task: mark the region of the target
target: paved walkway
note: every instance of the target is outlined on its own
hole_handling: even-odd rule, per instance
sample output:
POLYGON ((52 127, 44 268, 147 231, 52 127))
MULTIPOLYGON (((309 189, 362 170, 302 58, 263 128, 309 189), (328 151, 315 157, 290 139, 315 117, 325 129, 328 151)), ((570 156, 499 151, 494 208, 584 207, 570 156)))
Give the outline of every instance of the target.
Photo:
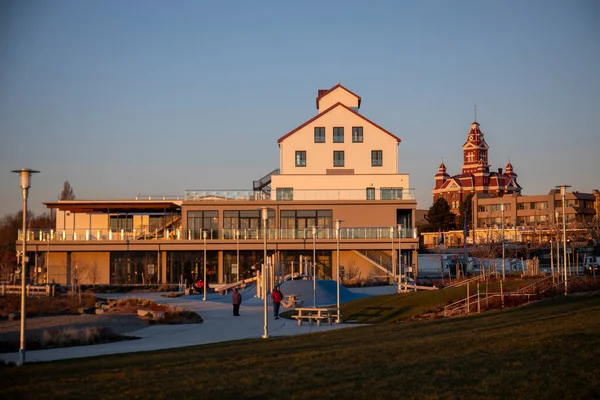
MULTIPOLYGON (((201 324, 165 325, 151 326, 128 334, 142 339, 87 346, 31 351, 26 351, 26 362, 38 362, 109 355, 145 351, 149 351, 252 338, 261 338, 264 332, 263 319, 263 301, 253 297, 252 289, 243 293, 244 301, 240 309, 240 317, 233 317, 230 296, 221 296, 217 294, 208 294, 206 302, 202 300, 202 295, 186 296, 175 298, 161 297, 161 293, 111 294, 105 297, 116 298, 133 297, 147 299, 197 312, 205 321, 201 324)), ((304 324, 300 327, 295 320, 282 319, 274 320, 272 309, 269 304, 268 315, 268 331, 270 337, 281 336, 289 336, 356 326, 356 324, 324 324, 320 326, 304 324)), ((19 353, 0 354, 2 360, 16 363, 19 359, 19 353)), ((374 294, 384 293, 394 290, 378 288, 370 292, 374 294)), ((366 289, 360 289, 362 293, 367 293, 366 289)))

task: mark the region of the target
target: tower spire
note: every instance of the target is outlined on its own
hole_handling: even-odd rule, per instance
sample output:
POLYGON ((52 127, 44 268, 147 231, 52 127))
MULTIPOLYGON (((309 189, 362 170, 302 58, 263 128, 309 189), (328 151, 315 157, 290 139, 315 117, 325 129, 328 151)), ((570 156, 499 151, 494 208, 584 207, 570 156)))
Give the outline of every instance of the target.
POLYGON ((476 103, 474 106, 474 120, 476 123, 477 119, 477 115, 476 117, 477 112, 476 103))

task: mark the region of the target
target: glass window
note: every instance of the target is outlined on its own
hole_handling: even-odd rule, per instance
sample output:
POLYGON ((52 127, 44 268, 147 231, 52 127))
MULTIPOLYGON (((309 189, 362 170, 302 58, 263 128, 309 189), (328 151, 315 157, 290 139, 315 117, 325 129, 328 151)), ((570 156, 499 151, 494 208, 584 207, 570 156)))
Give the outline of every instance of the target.
POLYGON ((362 143, 363 141, 363 127, 353 127, 352 130, 352 142, 355 143, 362 143))
POLYGON ((325 128, 323 127, 315 127, 314 130, 314 143, 325 143, 325 128))
POLYGON ((191 239, 202 239, 203 237, 202 231, 207 230, 207 238, 212 239, 218 238, 218 211, 189 211, 187 214, 187 228, 190 232, 191 239))
POLYGON ((344 143, 344 128, 342 127, 334 127, 333 130, 333 142, 336 143, 344 143))
POLYGON ((298 167, 305 167, 306 165, 306 151, 296 151, 295 156, 295 166, 298 167))
POLYGON ((131 231, 133 228, 133 216, 123 215, 114 215, 110 217, 110 227, 111 231, 121 231, 122 229, 126 231, 131 231))
POLYGON ((393 200, 402 199, 402 193, 403 189, 401 188, 381 188, 380 191, 380 196, 381 200, 393 200))
POLYGON ((366 188, 366 200, 375 200, 375 188, 369 187, 371 188, 366 188))
POLYGON ((293 200, 293 188, 277 188, 276 191, 276 199, 280 201, 284 201, 293 200))
POLYGON ((382 150, 372 150, 371 153, 371 160, 372 166, 382 166, 382 150))
POLYGON ((333 166, 336 167, 343 167, 344 165, 344 151, 334 151, 333 154, 333 166))

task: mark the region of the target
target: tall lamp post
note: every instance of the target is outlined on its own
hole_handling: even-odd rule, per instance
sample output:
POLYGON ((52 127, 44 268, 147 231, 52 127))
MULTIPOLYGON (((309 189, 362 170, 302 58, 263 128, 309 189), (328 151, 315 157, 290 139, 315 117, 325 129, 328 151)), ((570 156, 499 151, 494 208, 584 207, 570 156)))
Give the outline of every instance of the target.
POLYGON ((239 229, 236 229, 236 255, 237 271, 236 278, 239 282, 240 271, 239 254, 239 243, 240 233, 239 229))
POLYGON ((501 217, 502 245, 502 279, 504 282, 505 278, 505 246, 504 225, 504 217, 505 205, 503 202, 501 205, 501 217))
POLYGON ((203 289, 203 301, 206 301, 207 287, 207 283, 206 279, 207 279, 206 273, 207 259, 206 260, 207 254, 206 247, 207 231, 203 229, 202 233, 204 245, 203 267, 203 280, 204 284, 203 289))
POLYGON ((565 297, 568 293, 567 270, 567 252, 566 229, 566 216, 565 212, 566 208, 565 206, 566 200, 566 191, 568 187, 572 187, 569 185, 560 185, 555 187, 560 189, 562 199, 562 203, 563 235, 563 255, 564 271, 565 293, 565 297))
POLYGON ((25 365, 26 357, 25 331, 26 329, 26 264, 27 262, 26 253, 27 231, 26 233, 27 221, 27 204, 28 192, 30 185, 30 178, 33 173, 39 173, 39 171, 28 169, 22 169, 20 170, 13 170, 12 172, 20 174, 23 203, 22 222, 22 230, 23 234, 22 247, 21 270, 21 316, 20 337, 19 366, 25 365))
POLYGON ((337 244, 337 265, 336 269, 337 281, 337 316, 336 323, 341 323, 340 306, 340 227, 343 220, 338 219, 335 220, 335 224, 337 244))
POLYGON ((400 293, 401 291, 401 284, 402 264, 401 266, 402 261, 401 244, 401 240, 402 224, 398 224, 397 226, 398 234, 398 271, 397 292, 400 293))
POLYGON ((267 254, 267 231, 268 213, 269 209, 266 207, 261 208, 261 214, 263 225, 264 252, 262 276, 263 286, 262 294, 263 296, 263 322, 264 322, 262 338, 268 338, 268 308, 267 293, 268 277, 267 254))
POLYGON ((317 270, 316 255, 316 242, 317 234, 318 230, 316 226, 312 226, 313 242, 313 307, 317 308, 316 307, 316 274, 317 270))
MULTIPOLYGON (((392 258, 391 262, 392 266, 392 279, 394 280, 396 276, 395 265, 395 260, 394 241, 394 227, 390 227, 390 235, 392 247, 392 258)), ((393 280, 392 283, 393 285, 393 280)))

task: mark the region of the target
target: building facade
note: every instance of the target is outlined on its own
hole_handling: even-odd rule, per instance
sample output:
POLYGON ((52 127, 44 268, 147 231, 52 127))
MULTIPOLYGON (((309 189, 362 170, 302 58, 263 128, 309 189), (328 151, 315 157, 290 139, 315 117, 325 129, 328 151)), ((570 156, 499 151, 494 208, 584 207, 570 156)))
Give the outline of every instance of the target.
POLYGON ((480 128, 480 123, 473 121, 465 142, 462 147, 463 151, 463 162, 461 174, 450 176, 447 172, 445 164, 441 163, 435 176, 435 187, 432 192, 434 202, 441 197, 447 201, 453 213, 458 214, 460 205, 470 193, 478 193, 495 197, 520 193, 522 188, 517 181, 518 176, 509 160, 504 170, 500 168, 496 171, 492 171, 488 155, 489 147, 480 128))
POLYGON ((129 200, 74 200, 43 203, 56 212, 56 228, 50 231, 27 231, 29 255, 38 281, 69 283, 75 279, 83 283, 112 284, 171 283, 190 282, 203 275, 205 266, 209 283, 233 282, 253 276, 268 255, 281 275, 297 272, 312 274, 311 264, 316 263, 316 274, 323 279, 334 279, 337 275, 337 256, 339 250, 341 273, 346 281, 358 277, 394 277, 400 264, 416 275, 418 242, 415 226, 416 199, 409 183, 409 175, 398 173, 398 154, 399 138, 359 113, 361 98, 338 83, 329 90, 319 90, 316 100, 318 114, 279 138, 280 166, 253 184, 253 190, 187 190, 178 198, 137 198, 129 200))
MULTIPOLYGON (((519 195, 515 194, 499 197, 477 193, 472 197, 473 226, 467 238, 467 244, 477 244, 492 241, 499 242, 502 235, 507 242, 542 244, 556 238, 557 233, 562 232, 563 224, 563 200, 559 189, 551 189, 548 194, 540 195, 519 195)), ((589 234, 585 232, 585 222, 598 217, 600 208, 600 192, 595 190, 590 193, 572 192, 567 192, 566 197, 564 219, 568 232, 568 236, 580 241, 589 238, 589 234)), ((440 233, 434 232, 422 234, 424 246, 428 248, 435 247, 443 242, 446 247, 457 246, 462 246, 464 242, 463 229, 440 233)))

